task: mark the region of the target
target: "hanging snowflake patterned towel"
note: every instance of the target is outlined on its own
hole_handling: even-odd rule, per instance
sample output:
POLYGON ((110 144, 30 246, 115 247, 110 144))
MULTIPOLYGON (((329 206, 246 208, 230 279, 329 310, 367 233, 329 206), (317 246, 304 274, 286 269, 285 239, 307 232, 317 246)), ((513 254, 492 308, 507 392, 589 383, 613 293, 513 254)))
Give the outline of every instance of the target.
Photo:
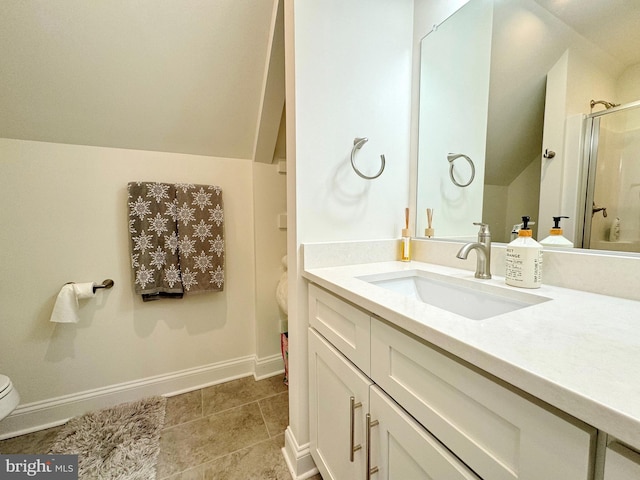
POLYGON ((172 184, 145 182, 132 182, 128 184, 129 226, 131 241, 131 260, 134 273, 135 290, 146 301, 164 297, 181 298, 183 294, 188 294, 224 290, 224 216, 221 190, 218 186, 186 184, 172 184))

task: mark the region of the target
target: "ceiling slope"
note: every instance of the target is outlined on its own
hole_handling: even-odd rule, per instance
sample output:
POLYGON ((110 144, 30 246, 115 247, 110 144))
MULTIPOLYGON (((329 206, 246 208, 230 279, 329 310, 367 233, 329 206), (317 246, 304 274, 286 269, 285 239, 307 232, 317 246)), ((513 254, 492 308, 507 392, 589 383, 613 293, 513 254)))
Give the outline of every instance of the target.
MULTIPOLYGON (((0 137, 74 144, 197 154, 233 158, 252 159, 254 155, 272 32, 276 0, 104 0, 89 2, 82 0, 5 0, 0 18, 0 137)), ((279 117, 274 122, 277 136, 279 117)))

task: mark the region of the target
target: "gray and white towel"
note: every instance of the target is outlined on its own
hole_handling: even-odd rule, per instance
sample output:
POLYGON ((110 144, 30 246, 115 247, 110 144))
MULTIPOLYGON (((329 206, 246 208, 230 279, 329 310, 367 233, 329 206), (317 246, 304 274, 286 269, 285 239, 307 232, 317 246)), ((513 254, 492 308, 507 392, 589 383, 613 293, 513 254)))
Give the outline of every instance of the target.
POLYGON ((217 186, 142 182, 130 182, 128 186, 129 226, 131 241, 131 259, 135 280, 135 290, 146 301, 164 297, 180 298, 185 294, 213 291, 222 291, 224 286, 224 218, 221 189, 217 186))

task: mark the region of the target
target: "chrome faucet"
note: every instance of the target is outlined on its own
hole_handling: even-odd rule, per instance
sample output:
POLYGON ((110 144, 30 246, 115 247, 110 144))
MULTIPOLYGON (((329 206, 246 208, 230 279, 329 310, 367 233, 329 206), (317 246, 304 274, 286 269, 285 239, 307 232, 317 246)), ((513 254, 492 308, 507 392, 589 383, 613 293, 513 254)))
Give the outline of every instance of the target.
POLYGON ((490 267, 491 249, 491 237, 488 224, 474 222, 474 225, 480 226, 480 229, 478 233, 478 241, 465 244, 459 251, 456 256, 460 259, 467 259, 469 252, 475 249, 477 256, 477 261, 475 277, 481 279, 490 279, 491 277, 490 267))

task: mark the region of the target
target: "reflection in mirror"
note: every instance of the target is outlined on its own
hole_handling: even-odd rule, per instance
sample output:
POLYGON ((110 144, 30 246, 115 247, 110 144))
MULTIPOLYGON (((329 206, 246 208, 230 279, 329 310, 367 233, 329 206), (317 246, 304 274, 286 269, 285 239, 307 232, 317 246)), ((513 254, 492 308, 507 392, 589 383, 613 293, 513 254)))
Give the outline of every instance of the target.
MULTIPOLYGON (((426 227, 426 208, 434 208, 433 223, 436 237, 470 239, 478 234, 472 222, 482 221, 490 224, 494 241, 508 242, 514 225, 519 223, 521 215, 530 215, 535 222, 534 234, 539 239, 547 236, 554 216, 566 215, 571 218, 564 222, 564 235, 577 245, 581 246, 587 186, 582 166, 585 118, 589 113, 606 110, 606 103, 591 104, 591 99, 625 105, 640 99, 640 5, 636 0, 613 0, 606 2, 564 2, 561 7, 551 0, 471 0, 424 38, 421 47, 420 105, 416 232, 419 236, 426 227), (463 189, 451 181, 447 156, 452 153, 467 155, 475 164, 475 180, 463 189), (542 156, 546 150, 556 152, 554 156, 542 156)), ((454 177, 466 182, 470 175, 468 163, 455 161, 454 177)), ((640 183, 640 178, 625 183, 640 183)))

